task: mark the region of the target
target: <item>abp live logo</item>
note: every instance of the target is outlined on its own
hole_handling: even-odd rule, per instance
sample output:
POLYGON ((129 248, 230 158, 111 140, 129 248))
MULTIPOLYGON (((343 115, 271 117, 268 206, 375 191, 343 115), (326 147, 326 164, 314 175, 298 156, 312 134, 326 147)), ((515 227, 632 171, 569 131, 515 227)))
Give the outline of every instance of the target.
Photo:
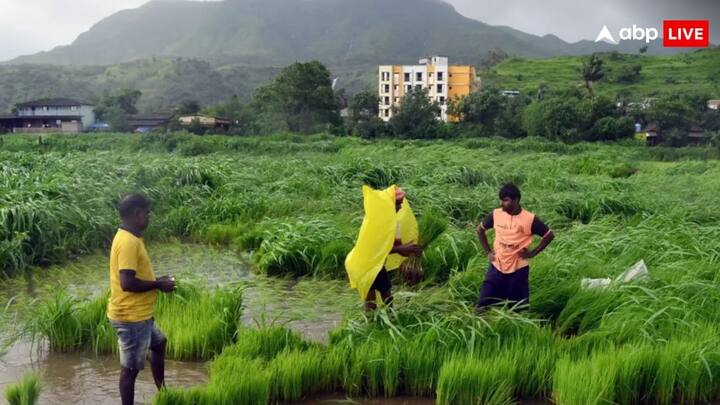
POLYGON ((709 29, 710 27, 709 20, 665 20, 663 26, 663 43, 664 47, 696 47, 700 48, 709 46, 709 29))
MULTIPOLYGON (((665 20, 663 24, 663 43, 664 47, 693 47, 700 48, 709 46, 710 27, 709 20, 665 20)), ((622 40, 644 41, 648 43, 658 39, 659 33, 657 28, 651 27, 643 28, 633 24, 633 26, 620 29, 618 37, 622 40)), ((604 26, 597 38, 595 42, 600 42, 602 41, 617 45, 619 43, 611 33, 607 26, 604 26)))

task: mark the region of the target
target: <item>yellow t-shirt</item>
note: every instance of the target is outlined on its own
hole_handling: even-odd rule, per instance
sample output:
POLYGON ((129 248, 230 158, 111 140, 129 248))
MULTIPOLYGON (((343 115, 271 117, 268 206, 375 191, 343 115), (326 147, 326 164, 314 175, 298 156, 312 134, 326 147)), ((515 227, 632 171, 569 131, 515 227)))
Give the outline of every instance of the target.
POLYGON ((123 291, 120 282, 120 270, 135 270, 136 278, 147 281, 152 281, 156 280, 154 272, 142 238, 138 238, 130 232, 120 228, 114 238, 110 254, 110 286, 111 292, 107 309, 107 315, 110 320, 121 322, 139 322, 152 318, 157 297, 157 289, 141 293, 127 292, 123 291))

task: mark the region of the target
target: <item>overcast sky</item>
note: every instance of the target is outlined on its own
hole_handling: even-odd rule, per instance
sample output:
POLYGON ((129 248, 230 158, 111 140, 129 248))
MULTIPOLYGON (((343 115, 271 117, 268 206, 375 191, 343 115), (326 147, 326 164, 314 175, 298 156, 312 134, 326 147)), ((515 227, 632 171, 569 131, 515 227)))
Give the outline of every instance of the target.
MULTIPOLYGON (((720 0, 483 0, 446 0, 464 15, 494 25, 505 25, 538 35, 554 34, 567 41, 573 42, 582 39, 594 40, 604 23, 614 32, 633 23, 643 26, 652 26, 661 29, 662 19, 711 19, 711 42, 720 43, 720 0)), ((29 54, 70 43, 81 33, 87 30, 95 23, 119 10, 138 7, 149 0, 0 0, 0 62, 22 54, 29 54)))

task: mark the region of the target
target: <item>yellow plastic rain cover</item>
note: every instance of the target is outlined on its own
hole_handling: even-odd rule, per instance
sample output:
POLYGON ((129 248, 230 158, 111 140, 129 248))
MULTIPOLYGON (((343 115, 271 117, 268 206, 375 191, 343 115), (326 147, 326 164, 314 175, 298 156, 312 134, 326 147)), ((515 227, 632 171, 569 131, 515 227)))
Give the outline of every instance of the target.
POLYGON ((365 299, 372 284, 384 265, 388 271, 397 269, 406 258, 397 254, 389 254, 393 246, 396 235, 398 224, 400 228, 400 238, 402 243, 417 242, 418 234, 418 228, 416 219, 406 197, 399 212, 395 211, 395 185, 383 190, 375 190, 368 186, 363 186, 364 210, 365 214, 355 246, 348 255, 345 262, 345 266, 350 280, 351 287, 357 289, 361 299, 365 299))

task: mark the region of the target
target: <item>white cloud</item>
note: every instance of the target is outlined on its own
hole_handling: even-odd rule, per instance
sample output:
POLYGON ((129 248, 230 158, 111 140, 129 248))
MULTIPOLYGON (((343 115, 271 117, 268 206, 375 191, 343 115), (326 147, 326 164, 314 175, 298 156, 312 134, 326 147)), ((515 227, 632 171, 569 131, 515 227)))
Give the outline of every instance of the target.
POLYGON ((7 60, 22 54, 29 54, 71 43, 81 33, 87 30, 100 20, 120 10, 137 7, 147 2, 147 0, 0 0, 0 60, 7 60))

